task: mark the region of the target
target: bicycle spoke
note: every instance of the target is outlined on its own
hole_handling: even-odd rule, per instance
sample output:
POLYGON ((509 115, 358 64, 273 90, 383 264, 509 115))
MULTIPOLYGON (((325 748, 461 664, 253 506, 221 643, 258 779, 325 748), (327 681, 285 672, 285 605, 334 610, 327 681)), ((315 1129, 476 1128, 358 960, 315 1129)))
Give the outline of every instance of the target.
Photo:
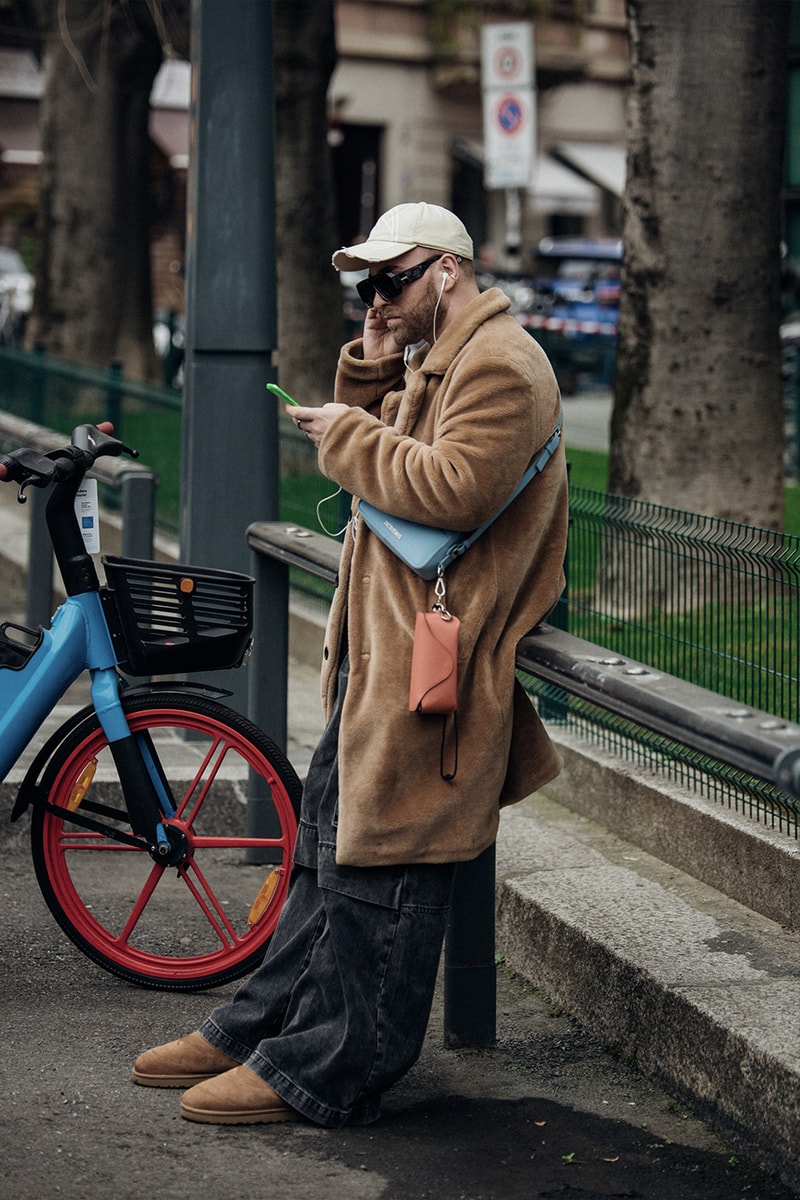
POLYGON ((223 945, 236 945, 242 940, 237 935, 227 916, 193 857, 180 867, 178 873, 195 899, 201 911, 223 945), (200 886, 195 885, 190 875, 192 869, 200 886), (228 934, 228 941, 226 941, 223 930, 228 934), (209 900, 207 904, 204 895, 209 900))
POLYGON ((287 849, 288 843, 286 837, 276 838, 269 838, 245 835, 237 836, 226 835, 218 836, 195 835, 192 839, 194 847, 198 849, 268 849, 272 848, 283 850, 287 849))
POLYGON ((164 869, 154 864, 123 928, 116 940, 120 944, 127 944, 142 916, 148 903, 164 873, 164 869))
POLYGON ((217 776, 227 752, 227 745, 220 736, 213 740, 201 765, 184 795, 178 804, 177 817, 185 822, 187 826, 191 827, 217 776), (191 802, 191 810, 188 816, 186 814, 191 802))

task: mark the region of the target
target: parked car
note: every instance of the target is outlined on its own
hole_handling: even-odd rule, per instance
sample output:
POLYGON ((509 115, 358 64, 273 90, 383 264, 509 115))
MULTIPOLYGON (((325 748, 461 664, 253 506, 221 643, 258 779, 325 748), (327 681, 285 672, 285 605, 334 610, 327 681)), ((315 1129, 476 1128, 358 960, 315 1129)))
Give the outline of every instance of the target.
POLYGON ((611 385, 615 366, 622 246, 620 239, 602 238, 548 237, 539 242, 532 274, 524 276, 478 269, 478 277, 481 288, 496 285, 503 289, 511 300, 511 309, 522 326, 530 331, 548 353, 563 392, 568 395, 582 387, 607 387, 611 385))
POLYGON ((596 322, 604 327, 597 332, 617 333, 622 243, 620 239, 602 238, 597 239, 548 237, 539 242, 534 272, 533 289, 543 312, 549 310, 551 316, 565 320, 586 323, 596 322))
POLYGON ((32 274, 28 271, 20 254, 15 250, 5 246, 0 246, 0 344, 15 346, 21 345, 27 320, 32 307, 34 280, 32 274))

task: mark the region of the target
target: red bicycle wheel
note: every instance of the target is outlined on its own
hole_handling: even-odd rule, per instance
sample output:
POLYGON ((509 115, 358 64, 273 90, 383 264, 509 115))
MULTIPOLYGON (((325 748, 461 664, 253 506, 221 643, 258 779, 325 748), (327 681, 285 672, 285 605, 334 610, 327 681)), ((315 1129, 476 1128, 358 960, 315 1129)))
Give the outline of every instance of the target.
POLYGON ((287 892, 301 793, 300 780, 277 746, 246 718, 211 699, 188 692, 155 692, 122 699, 131 731, 152 746, 161 776, 176 810, 163 821, 171 841, 181 847, 180 861, 172 866, 159 865, 145 848, 114 840, 114 834, 131 834, 118 776, 107 740, 92 709, 57 748, 44 773, 41 789, 58 812, 35 806, 31 829, 32 852, 38 882, 46 903, 64 932, 88 957, 115 975, 144 986, 186 991, 210 988, 238 978, 260 964, 287 892), (70 813, 80 813, 102 828, 85 828, 70 813))

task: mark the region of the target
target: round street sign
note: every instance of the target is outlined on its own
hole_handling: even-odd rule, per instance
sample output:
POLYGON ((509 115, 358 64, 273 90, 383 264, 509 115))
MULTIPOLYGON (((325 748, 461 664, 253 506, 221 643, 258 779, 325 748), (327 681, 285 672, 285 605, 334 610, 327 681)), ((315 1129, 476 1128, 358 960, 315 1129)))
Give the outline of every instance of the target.
POLYGON ((510 82, 522 71, 523 61, 520 51, 513 45, 504 44, 496 51, 492 65, 496 76, 506 82, 510 82))
POLYGON ((517 96, 507 95, 500 100, 497 107, 497 119, 501 130, 504 134, 512 136, 518 133, 524 121, 525 116, 522 104, 517 96))

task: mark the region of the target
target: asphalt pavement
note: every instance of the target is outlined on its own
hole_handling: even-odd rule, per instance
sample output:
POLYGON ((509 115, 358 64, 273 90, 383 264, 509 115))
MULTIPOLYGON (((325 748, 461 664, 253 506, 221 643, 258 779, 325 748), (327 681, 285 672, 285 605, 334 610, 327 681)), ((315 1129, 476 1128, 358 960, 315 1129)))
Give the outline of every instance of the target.
POLYGON ((792 1193, 741 1159, 695 1116, 634 1069, 614 1057, 547 998, 501 966, 498 970, 498 1040, 493 1048, 452 1050, 443 1047, 441 990, 438 994, 420 1063, 387 1095, 383 1119, 369 1127, 329 1131, 310 1125, 218 1127, 193 1125, 178 1117, 179 1092, 138 1087, 130 1081, 130 1065, 140 1050, 195 1028, 212 1006, 231 997, 233 986, 202 994, 171 994, 134 988, 96 968, 65 940, 41 900, 22 838, 5 848, 0 888, 4 918, 0 926, 0 1017, 4 1034, 0 1079, 4 1108, 0 1146, 4 1195, 15 1200, 136 1200, 153 1195, 169 1200, 200 1195, 211 1200, 245 1200, 276 1195, 288 1200, 465 1200, 533 1200, 550 1196, 581 1200, 622 1196, 656 1200, 786 1200, 792 1193))

